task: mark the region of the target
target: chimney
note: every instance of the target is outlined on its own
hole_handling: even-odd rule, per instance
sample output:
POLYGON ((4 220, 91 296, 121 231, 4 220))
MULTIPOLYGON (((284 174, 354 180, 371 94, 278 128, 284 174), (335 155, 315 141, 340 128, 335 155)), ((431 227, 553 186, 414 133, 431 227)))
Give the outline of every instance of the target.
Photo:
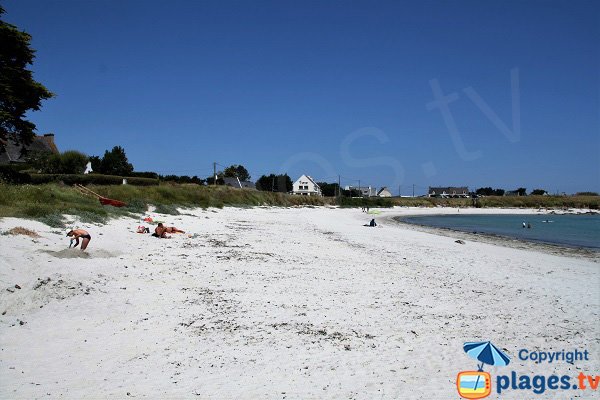
POLYGON ((54 141, 54 133, 48 133, 43 135, 43 140, 47 145, 50 150, 51 151, 56 154, 60 153, 54 141))

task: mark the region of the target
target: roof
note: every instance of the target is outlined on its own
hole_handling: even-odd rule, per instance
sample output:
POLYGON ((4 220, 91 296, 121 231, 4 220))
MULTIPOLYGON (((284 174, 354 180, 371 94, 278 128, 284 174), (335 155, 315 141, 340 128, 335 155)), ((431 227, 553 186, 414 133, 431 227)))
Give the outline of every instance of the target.
POLYGON ((389 192, 390 191, 386 188, 388 187, 382 187, 377 193, 377 195, 379 195, 385 190, 389 192))
POLYGON ((308 175, 304 174, 303 175, 299 177, 296 181, 297 182, 304 177, 305 177, 314 185, 320 190, 320 186, 313 180, 313 178, 308 175))
POLYGON ((431 192, 442 194, 440 193, 445 193, 449 194, 454 193, 468 193, 468 187, 429 187, 429 193, 433 193, 431 192))
POLYGON ((54 134, 46 134, 42 136, 35 136, 29 145, 18 144, 14 137, 10 137, 5 141, 3 141, 4 147, 4 151, 0 150, 0 164, 19 163, 25 163, 28 152, 43 152, 60 153, 54 142, 54 134))
POLYGON ((236 177, 224 177, 223 180, 225 185, 228 186, 236 188, 249 188, 254 189, 256 188, 254 183, 249 181, 241 181, 236 177))

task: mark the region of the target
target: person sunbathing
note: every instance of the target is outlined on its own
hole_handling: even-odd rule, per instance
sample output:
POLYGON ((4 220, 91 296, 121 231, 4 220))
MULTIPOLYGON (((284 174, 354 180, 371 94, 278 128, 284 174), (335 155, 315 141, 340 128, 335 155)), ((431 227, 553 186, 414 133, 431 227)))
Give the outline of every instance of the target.
POLYGON ((185 232, 175 227, 167 227, 165 226, 161 223, 159 223, 155 229, 155 233, 156 234, 152 235, 160 238, 171 238, 165 234, 169 233, 185 233, 185 232))
POLYGON ((75 229, 77 230, 72 230, 68 232, 66 236, 72 237, 70 247, 74 238, 75 242, 76 241, 75 245, 72 247, 77 247, 79 244, 80 237, 82 239, 81 248, 82 251, 86 249, 91 239, 91 237, 88 232, 82 229, 75 229))

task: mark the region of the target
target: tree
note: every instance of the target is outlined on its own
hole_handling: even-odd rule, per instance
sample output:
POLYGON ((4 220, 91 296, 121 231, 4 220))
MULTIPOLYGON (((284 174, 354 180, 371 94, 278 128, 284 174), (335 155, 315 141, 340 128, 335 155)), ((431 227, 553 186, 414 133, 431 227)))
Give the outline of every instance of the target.
POLYGON ((54 174, 82 174, 84 171, 89 159, 88 156, 78 151, 70 150, 59 154, 40 152, 35 152, 28 158, 28 162, 35 168, 43 173, 54 174))
POLYGON ((547 191, 542 189, 535 189, 529 194, 534 195, 543 195, 547 194, 547 191))
POLYGON ((285 192, 283 193, 291 192, 293 188, 293 183, 290 177, 286 174, 275 175, 274 173, 269 175, 263 175, 257 180, 256 185, 257 189, 262 191, 285 192))
POLYGON ((519 188, 515 191, 517 192, 519 196, 526 196, 526 188, 519 188))
MULTIPOLYGON (((219 185, 224 185, 224 181, 222 177, 223 176, 223 172, 222 171, 217 173, 217 177, 216 184, 219 185)), ((210 176, 206 178, 206 181, 207 185, 214 185, 215 181, 214 176, 210 176)))
POLYGON ((77 151, 72 150, 63 152, 60 156, 60 173, 67 174, 82 174, 85 170, 85 168, 89 160, 88 156, 82 153, 77 151))
POLYGON ((479 196, 503 196, 505 192, 505 190, 501 189, 493 189, 490 187, 483 187, 485 188, 480 188, 476 190, 475 194, 479 196))
MULTIPOLYGON (((0 146, 3 151, 2 143, 9 137, 18 143, 30 144, 34 136, 35 124, 25 119, 25 115, 29 110, 36 111, 40 109, 42 100, 48 99, 55 96, 40 83, 34 80, 31 70, 26 69, 27 65, 31 65, 35 56, 35 51, 30 48, 31 36, 25 32, 19 31, 17 27, 0 19, 0 71, 0 146)), ((0 18, 6 12, 0 5, 0 18)))
POLYGON ((249 181, 251 177, 249 173, 245 167, 241 165, 232 165, 228 167, 222 172, 222 177, 235 177, 239 178, 240 181, 249 181))
POLYGON ((321 190, 323 196, 329 197, 333 197, 337 195, 338 193, 338 183, 333 183, 320 182, 316 183, 318 184, 321 190))
POLYGON ((489 196, 493 195, 493 189, 490 187, 483 187, 476 190, 475 194, 481 196, 489 196))
POLYGON ((342 196, 347 197, 363 197, 363 196, 362 192, 357 189, 352 189, 348 190, 342 189, 341 194, 342 192, 342 196))
POLYGON ((115 146, 110 152, 106 150, 103 157, 94 156, 90 157, 91 166, 93 171, 101 174, 123 176, 129 176, 133 171, 133 165, 129 163, 124 149, 119 146, 115 146))
POLYGON ((201 179, 196 176, 191 177, 186 175, 181 176, 173 175, 168 175, 162 176, 161 174, 160 179, 162 181, 169 182, 173 182, 181 184, 193 184, 204 185, 205 181, 205 180, 201 179))

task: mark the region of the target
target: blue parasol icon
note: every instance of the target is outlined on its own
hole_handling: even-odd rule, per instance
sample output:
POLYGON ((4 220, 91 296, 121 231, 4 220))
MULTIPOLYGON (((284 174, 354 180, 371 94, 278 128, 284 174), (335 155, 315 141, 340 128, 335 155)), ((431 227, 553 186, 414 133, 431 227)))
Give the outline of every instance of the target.
MULTIPOLYGON (((510 358, 507 356, 489 341, 484 342, 466 342, 463 346, 464 351, 471 357, 481 361, 481 365, 478 365, 478 371, 483 371, 483 363, 495 366, 505 366, 509 364, 510 358)), ((480 377, 478 374, 474 387, 477 388, 480 377)))
POLYGON ((471 357, 476 359, 482 363, 481 365, 478 365, 479 371, 483 371, 483 364, 488 364, 494 366, 505 366, 509 364, 510 358, 507 356, 489 341, 484 342, 466 342, 463 346, 464 351, 471 357))

